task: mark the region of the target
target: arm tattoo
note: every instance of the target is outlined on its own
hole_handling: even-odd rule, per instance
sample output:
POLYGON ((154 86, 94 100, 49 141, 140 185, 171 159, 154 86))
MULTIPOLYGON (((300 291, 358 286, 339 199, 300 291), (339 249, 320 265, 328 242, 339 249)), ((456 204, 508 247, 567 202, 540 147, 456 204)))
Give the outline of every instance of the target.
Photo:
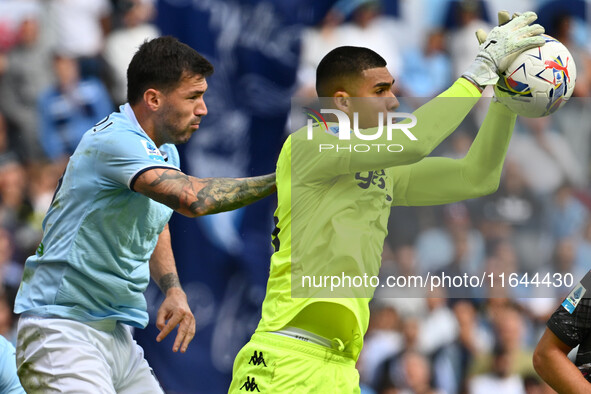
POLYGON ((275 174, 246 178, 196 178, 190 177, 177 170, 165 170, 150 185, 146 193, 149 197, 166 205, 175 210, 185 207, 196 216, 211 214, 232 210, 245 206, 269 195, 275 191, 275 174))
POLYGON ((182 289, 178 275, 173 273, 169 273, 164 275, 159 279, 158 284, 161 290, 165 295, 169 289, 175 287, 181 288, 182 289))
POLYGON ((191 211, 196 213, 203 212, 209 214, 232 210, 245 206, 267 196, 275 191, 275 174, 242 179, 224 178, 210 178, 201 180, 205 185, 197 194, 197 200, 191 204, 191 211))
MULTIPOLYGON (((149 196, 154 199, 166 205, 175 210, 181 207, 181 197, 179 189, 179 182, 181 185, 188 185, 193 188, 188 176, 181 172, 176 170, 166 170, 155 180, 150 183, 150 191, 149 196), (157 187, 162 190, 155 191, 156 186, 157 187)), ((195 194, 194 189, 193 192, 195 194)))

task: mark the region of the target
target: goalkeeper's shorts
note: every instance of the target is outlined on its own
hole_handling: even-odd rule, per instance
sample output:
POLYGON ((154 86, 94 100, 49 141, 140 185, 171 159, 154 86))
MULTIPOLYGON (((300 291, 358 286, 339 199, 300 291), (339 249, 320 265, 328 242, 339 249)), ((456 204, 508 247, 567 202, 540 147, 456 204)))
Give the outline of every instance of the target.
POLYGON ((271 333, 262 332, 254 334, 251 339, 240 351, 235 360, 233 368, 233 377, 229 393, 235 393, 254 392, 279 394, 284 393, 360 393, 358 372, 355 367, 355 360, 344 353, 337 350, 293 338, 271 333))

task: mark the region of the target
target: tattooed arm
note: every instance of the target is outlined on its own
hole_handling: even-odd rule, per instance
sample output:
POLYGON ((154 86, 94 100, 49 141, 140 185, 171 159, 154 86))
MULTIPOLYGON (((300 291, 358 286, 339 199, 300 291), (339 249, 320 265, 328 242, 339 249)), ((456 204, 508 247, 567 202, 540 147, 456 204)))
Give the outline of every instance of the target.
POLYGON ((170 289, 177 288, 182 290, 179 278, 177 273, 175 261, 171 245, 171 238, 168 223, 162 232, 160 233, 156 247, 154 250, 150 259, 150 274, 152 278, 165 295, 170 289))
POLYGON ((174 353, 180 349, 183 354, 196 333, 195 318, 189 307, 186 295, 182 289, 177 272, 171 245, 168 223, 160 235, 155 249, 151 256, 149 264, 151 277, 158 285, 164 294, 165 298, 159 309, 157 314, 156 325, 160 332, 156 339, 159 342, 163 339, 178 325, 178 330, 173 347, 174 353))
POLYGON ((275 191, 275 174, 246 178, 194 178, 174 169, 156 168, 147 171, 140 175, 133 186, 134 190, 168 206, 181 214, 192 217, 232 210, 245 206, 269 195, 275 191))

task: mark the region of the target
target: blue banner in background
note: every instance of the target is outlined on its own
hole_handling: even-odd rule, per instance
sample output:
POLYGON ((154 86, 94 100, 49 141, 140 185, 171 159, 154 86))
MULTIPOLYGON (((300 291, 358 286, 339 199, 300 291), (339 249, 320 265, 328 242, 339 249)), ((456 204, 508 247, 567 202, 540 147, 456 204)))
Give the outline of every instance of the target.
MULTIPOLYGON (((303 25, 312 23, 333 3, 328 1, 310 3, 292 0, 258 1, 182 0, 161 0, 158 5, 158 25, 164 35, 172 35, 199 51, 214 64, 215 72, 208 80, 208 90, 204 96, 209 112, 188 144, 179 147, 184 172, 200 177, 230 176, 234 177, 260 175, 273 172, 278 154, 285 137, 286 121, 295 82, 299 56, 300 32, 303 25)), ((271 197, 238 211, 194 219, 175 214, 170 223, 173 247, 181 280, 197 322, 197 333, 186 354, 171 352, 176 330, 162 344, 155 341, 158 331, 154 325, 158 308, 164 298, 153 282, 146 293, 151 324, 144 330, 137 330, 135 336, 165 390, 169 393, 226 393, 229 386, 234 357, 254 332, 260 316, 260 307, 264 296, 271 252, 271 235, 276 197, 271 197)))

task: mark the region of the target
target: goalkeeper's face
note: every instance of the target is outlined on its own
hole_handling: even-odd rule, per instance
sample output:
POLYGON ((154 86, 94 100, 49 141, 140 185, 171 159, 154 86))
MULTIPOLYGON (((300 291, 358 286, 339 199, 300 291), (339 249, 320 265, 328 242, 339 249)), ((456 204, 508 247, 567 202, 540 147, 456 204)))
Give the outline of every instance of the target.
POLYGON ((207 87, 206 79, 199 75, 195 75, 184 77, 175 89, 163 95, 163 100, 162 105, 159 111, 157 130, 162 140, 168 143, 179 144, 188 142, 193 133, 198 129, 203 116, 207 115, 207 108, 203 97, 207 87))
POLYGON ((394 111, 399 107, 399 103, 393 92, 394 79, 386 67, 378 67, 369 69, 363 71, 359 79, 353 84, 351 114, 357 112, 359 117, 358 124, 360 128, 369 128, 378 126, 379 113, 384 113, 383 120, 384 125, 387 119, 387 113, 394 111))

